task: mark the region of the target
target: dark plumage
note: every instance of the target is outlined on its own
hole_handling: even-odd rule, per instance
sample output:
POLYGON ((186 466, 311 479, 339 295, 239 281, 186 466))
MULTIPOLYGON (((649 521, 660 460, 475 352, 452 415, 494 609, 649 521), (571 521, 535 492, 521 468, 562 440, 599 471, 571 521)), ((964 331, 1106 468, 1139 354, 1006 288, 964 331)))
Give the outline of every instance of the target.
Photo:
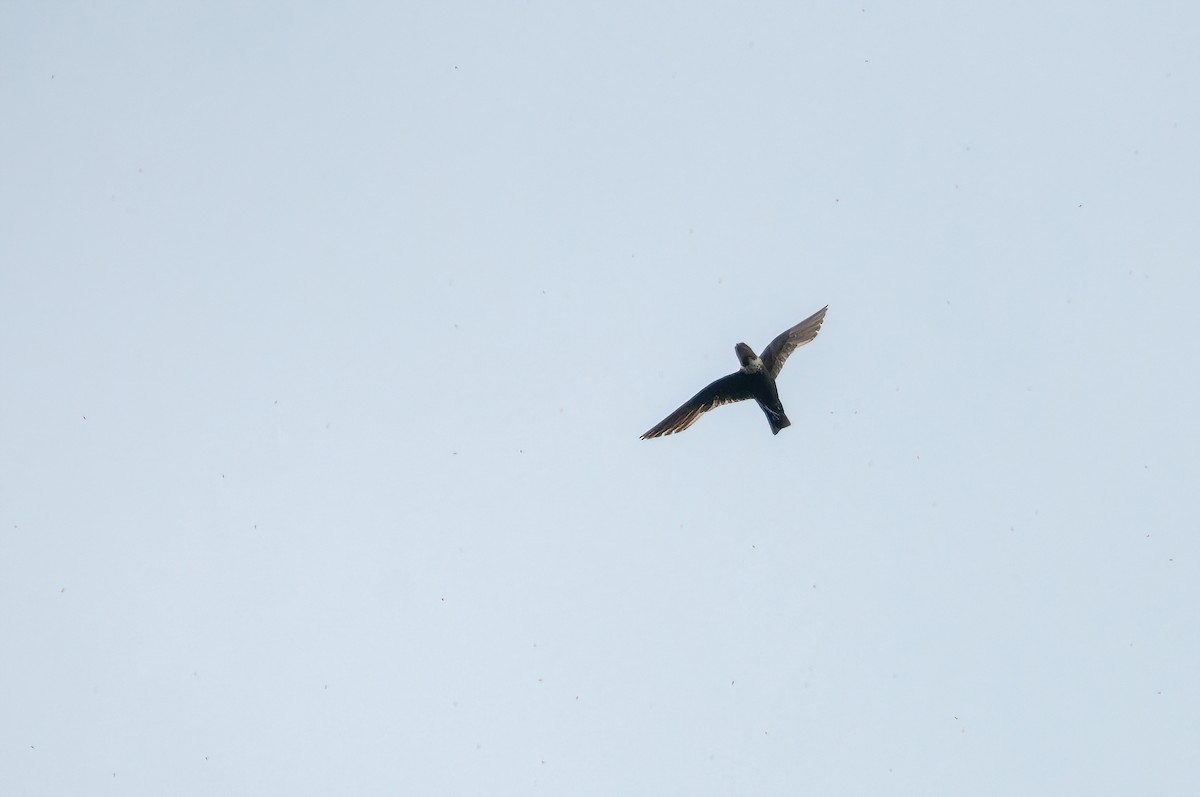
POLYGON ((789 355, 797 348, 815 339, 823 322, 828 305, 810 317, 776 337, 758 357, 746 343, 738 343, 734 348, 742 368, 711 383, 646 433, 640 438, 649 439, 683 431, 695 423, 702 414, 715 407, 752 398, 756 400, 766 416, 773 434, 790 425, 778 395, 775 380, 789 355))

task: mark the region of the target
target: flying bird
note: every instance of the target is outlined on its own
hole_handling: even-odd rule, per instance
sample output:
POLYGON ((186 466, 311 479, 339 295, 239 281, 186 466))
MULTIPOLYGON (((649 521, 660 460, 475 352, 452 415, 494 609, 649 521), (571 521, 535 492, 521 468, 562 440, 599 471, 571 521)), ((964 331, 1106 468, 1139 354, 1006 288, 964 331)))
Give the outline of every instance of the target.
POLYGON ((656 438, 685 430, 697 421, 702 414, 715 407, 753 398, 765 414, 774 435, 790 424, 779 398, 775 381, 789 355, 797 348, 810 342, 817 336, 827 310, 826 306, 808 318, 777 336, 759 356, 745 343, 738 343, 734 348, 741 365, 740 369, 711 383, 643 435, 641 439, 656 438))

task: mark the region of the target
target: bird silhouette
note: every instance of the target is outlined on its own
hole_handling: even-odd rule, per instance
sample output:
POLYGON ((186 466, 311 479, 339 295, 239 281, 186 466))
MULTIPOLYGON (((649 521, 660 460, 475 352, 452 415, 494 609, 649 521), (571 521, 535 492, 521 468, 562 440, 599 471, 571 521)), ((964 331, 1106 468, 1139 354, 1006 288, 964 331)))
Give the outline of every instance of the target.
POLYGON ((703 413, 718 406, 754 398, 765 415, 774 435, 791 424, 779 399, 775 381, 789 355, 796 349, 812 341, 818 334, 827 310, 826 306, 808 318, 777 336, 766 348, 760 358, 746 343, 738 343, 734 350, 742 367, 737 371, 714 381, 644 434, 641 439, 655 438, 683 431, 695 423, 703 413))

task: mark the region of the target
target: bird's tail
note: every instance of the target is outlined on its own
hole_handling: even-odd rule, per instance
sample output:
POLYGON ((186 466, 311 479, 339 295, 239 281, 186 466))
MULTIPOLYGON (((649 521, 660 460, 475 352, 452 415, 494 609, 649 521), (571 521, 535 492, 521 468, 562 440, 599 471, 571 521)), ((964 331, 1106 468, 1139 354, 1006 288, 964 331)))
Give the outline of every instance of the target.
POLYGON ((780 414, 776 417, 768 412, 767 417, 772 431, 774 435, 778 435, 779 431, 791 425, 790 421, 784 414, 780 414))

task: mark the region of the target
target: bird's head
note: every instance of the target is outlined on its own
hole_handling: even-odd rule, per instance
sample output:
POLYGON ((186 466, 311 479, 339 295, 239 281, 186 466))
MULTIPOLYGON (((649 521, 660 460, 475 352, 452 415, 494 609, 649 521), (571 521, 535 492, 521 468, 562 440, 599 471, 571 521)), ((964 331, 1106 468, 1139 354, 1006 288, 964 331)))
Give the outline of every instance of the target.
POLYGON ((735 347, 735 352, 742 366, 742 371, 751 372, 761 370, 763 367, 762 361, 748 345, 744 343, 738 343, 735 347))

